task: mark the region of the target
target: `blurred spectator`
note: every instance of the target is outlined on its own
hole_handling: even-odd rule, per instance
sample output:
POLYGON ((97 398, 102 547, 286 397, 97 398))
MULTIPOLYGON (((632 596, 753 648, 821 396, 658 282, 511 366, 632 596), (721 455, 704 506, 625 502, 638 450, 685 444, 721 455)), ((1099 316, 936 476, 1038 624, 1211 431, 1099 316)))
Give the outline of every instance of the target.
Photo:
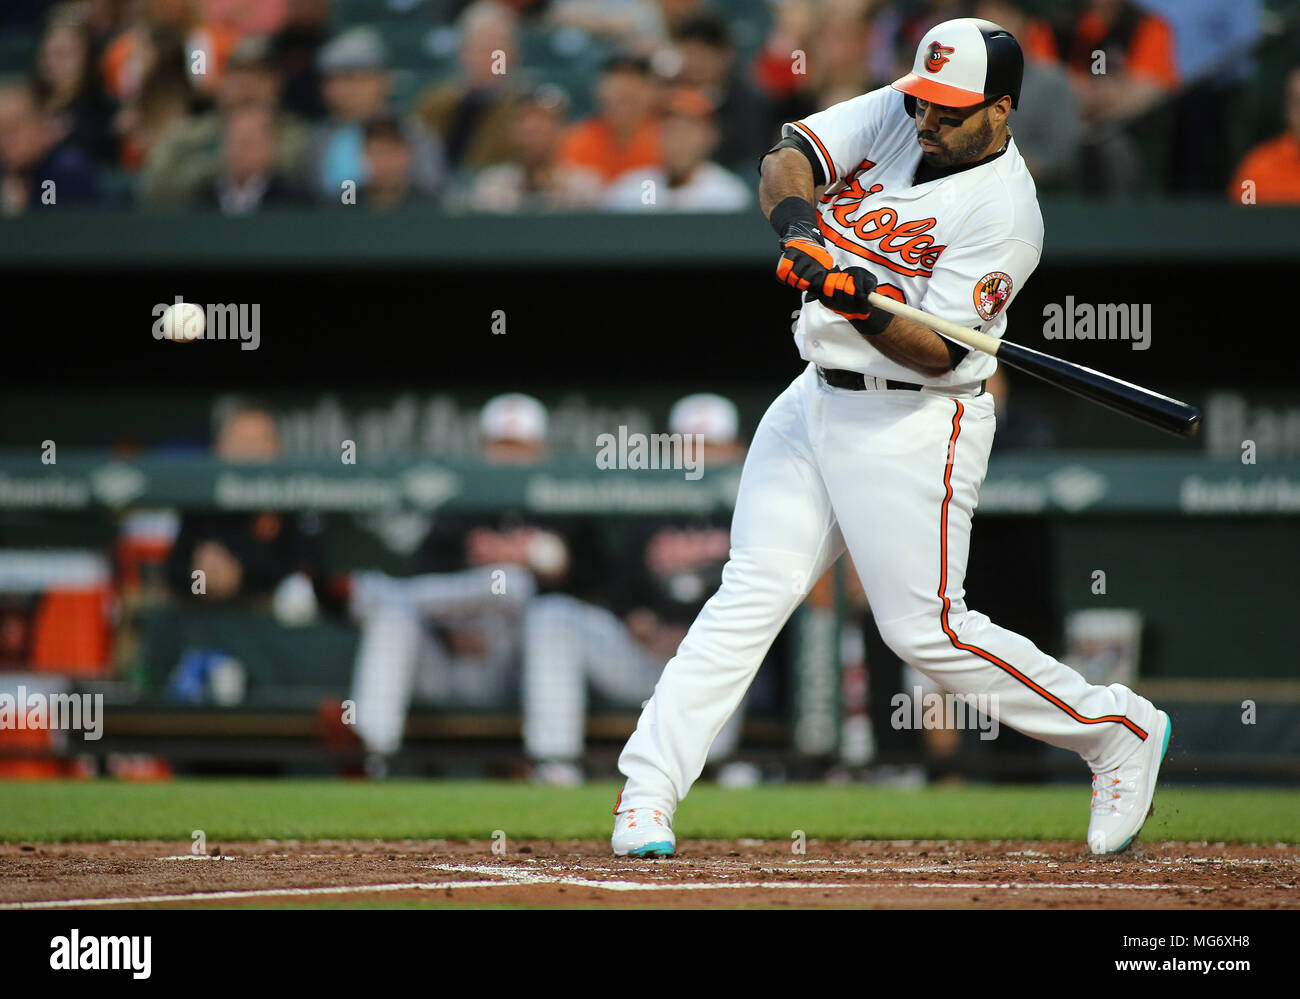
POLYGON ((1213 76, 1225 81, 1240 81, 1250 74, 1252 66, 1249 50, 1261 33, 1261 0, 1141 0, 1141 7, 1165 19, 1172 31, 1176 48, 1176 61, 1179 78, 1184 81, 1213 76))
POLYGON ((153 146, 172 125, 182 119, 190 110, 195 96, 190 84, 183 51, 176 35, 164 27, 145 31, 139 43, 140 67, 144 74, 139 83, 124 90, 121 107, 114 120, 114 130, 120 138, 120 167, 133 172, 141 167, 153 146))
POLYGON ((1062 191, 1071 187, 1077 182, 1077 167, 1081 134, 1080 102, 1059 64, 1045 62, 1027 49, 1027 41, 1036 29, 1045 31, 1045 26, 1031 19, 1025 0, 983 0, 976 6, 976 16, 992 21, 1009 30, 1026 49, 1025 67, 1018 109, 1012 112, 1010 126, 1016 144, 1040 192, 1062 191))
POLYGON ((820 109, 871 90, 868 68, 873 35, 874 5, 867 0, 827 0, 812 33, 807 68, 809 86, 815 107, 820 109))
MULTIPOLYGON (((614 44, 622 49, 648 57, 668 40, 670 31, 665 16, 664 4, 651 0, 554 0, 545 15, 548 28, 574 30, 614 44)), ((669 7, 699 6, 691 0, 678 0, 669 7)))
POLYGON ((92 48, 98 56, 106 46, 129 22, 135 0, 81 0, 76 7, 84 18, 92 40, 92 48))
POLYGON ((719 15, 706 13, 689 18, 681 24, 674 37, 675 47, 681 59, 681 67, 676 79, 678 83, 702 89, 712 101, 717 111, 720 139, 713 158, 729 170, 750 172, 760 153, 772 144, 764 130, 767 126, 766 109, 762 98, 738 70, 727 22, 719 15))
POLYGON ((95 63, 92 38, 84 18, 76 16, 71 8, 56 8, 48 22, 38 50, 35 76, 37 97, 44 113, 61 121, 68 140, 97 161, 112 162, 116 154, 116 141, 111 128, 114 108, 103 92, 95 63))
POLYGON ((329 32, 330 0, 288 0, 286 21, 283 27, 270 38, 275 62, 280 67, 284 80, 282 102, 283 109, 313 121, 324 116, 325 108, 322 98, 322 82, 317 64, 318 52, 325 43, 329 32))
POLYGON ((919 41, 932 26, 947 20, 972 14, 974 3, 969 0, 914 0, 906 4, 893 3, 888 0, 869 0, 864 4, 850 0, 848 7, 864 8, 870 36, 866 51, 866 74, 868 89, 873 89, 890 83, 899 76, 898 67, 902 53, 906 53, 906 73, 910 70, 919 41))
POLYGON ((661 124, 656 109, 658 84, 646 59, 621 54, 607 61, 596 83, 597 113, 570 127, 562 139, 558 155, 559 164, 570 175, 566 182, 587 188, 592 204, 600 203, 607 185, 634 168, 661 165, 661 124))
POLYGON ((610 185, 604 206, 616 210, 658 209, 669 211, 711 212, 740 211, 750 206, 753 199, 750 190, 739 177, 709 159, 719 140, 715 108, 704 92, 691 88, 679 88, 669 100, 662 126, 662 167, 635 168, 610 185))
MULTIPOLYGON (((334 38, 321 50, 318 62, 324 77, 324 99, 330 117, 316 128, 311 156, 313 185, 325 199, 337 202, 347 189, 364 187, 369 178, 364 153, 364 123, 387 115, 392 82, 381 37, 371 28, 354 28, 334 38)), ((412 149, 417 190, 430 193, 439 190, 443 180, 443 162, 440 144, 413 121, 402 124, 412 149)))
POLYGON ((776 134, 784 123, 798 120, 820 109, 815 103, 810 91, 808 60, 813 57, 813 36, 820 18, 820 5, 817 0, 785 0, 775 8, 772 24, 752 67, 753 75, 768 102, 770 116, 765 131, 767 135, 776 134))
POLYGON ((1300 64, 1286 75, 1283 106, 1285 130, 1282 134, 1258 145, 1248 152, 1239 165, 1228 189, 1228 197, 1235 203, 1248 204, 1244 194, 1252 192, 1255 204, 1300 204, 1300 64))
POLYGON ((368 178, 361 190, 359 202, 367 207, 382 210, 391 210, 421 202, 422 196, 414 188, 413 165, 413 153, 410 142, 398 119, 391 116, 372 120, 366 124, 364 149, 368 178))
POLYGON ((275 166, 278 173, 298 184, 304 175, 310 141, 309 128, 293 114, 275 111, 281 90, 281 77, 272 59, 268 43, 262 39, 246 39, 232 54, 218 92, 216 110, 184 118, 172 124, 150 150, 141 175, 141 197, 155 203, 182 203, 214 182, 221 170, 221 149, 226 116, 236 107, 253 104, 276 112, 275 166))
POLYGON ((519 68, 516 14, 496 0, 480 0, 469 7, 460 19, 461 43, 459 52, 460 76, 435 86, 416 99, 416 116, 441 137, 449 164, 455 170, 472 170, 511 159, 510 126, 519 68))
POLYGON ((466 201, 471 210, 483 212, 533 212, 563 208, 584 201, 585 192, 571 192, 564 186, 569 175, 557 168, 556 152, 567 122, 568 98, 558 87, 544 86, 525 94, 514 105, 510 123, 511 161, 483 168, 474 177, 466 201))
MULTIPOLYGON (((1083 151, 1083 174, 1088 190, 1116 193, 1136 190, 1146 177, 1157 174, 1164 163, 1145 165, 1133 138, 1121 130, 1153 110, 1159 102, 1177 87, 1179 79, 1172 29, 1161 16, 1145 12, 1131 0, 1086 0, 1078 17, 1059 24, 1054 32, 1038 34, 1031 54, 1062 61, 1079 96, 1085 128, 1083 151)), ((1163 137, 1149 126, 1141 131, 1143 138, 1158 145, 1163 137)))
MULTIPOLYGON (((317 620, 320 611, 336 614, 343 610, 324 569, 320 518, 311 514, 293 515, 269 509, 249 512, 184 512, 163 575, 173 600, 147 609, 142 622, 140 659, 150 686, 178 699, 233 704, 243 700, 247 689, 257 692, 270 687, 296 691, 337 682, 345 674, 350 636, 339 621, 317 620)), ((221 414, 214 447, 216 457, 229 463, 258 464, 276 461, 282 453, 274 413, 254 400, 231 400, 221 414)))
POLYGON ((198 202, 201 207, 215 207, 227 215, 244 215, 269 207, 291 207, 303 204, 307 201, 300 188, 277 172, 275 163, 276 125, 274 114, 269 108, 255 104, 248 104, 234 109, 225 117, 221 173, 212 185, 200 194, 198 202))
MULTIPOLYGON (((186 601, 252 601, 268 599, 278 584, 296 571, 317 577, 320 561, 313 537, 304 531, 298 518, 269 511, 250 513, 185 512, 167 564, 166 577, 172 595, 186 601), (202 572, 203 593, 195 593, 195 572, 202 572)), ((280 457, 280 443, 273 413, 265 406, 249 399, 232 402, 221 421, 214 447, 215 457, 228 462, 255 464, 273 462, 280 457)))
POLYGON ((282 27, 287 17, 287 0, 202 0, 202 12, 205 21, 225 25, 234 31, 238 37, 269 35, 282 27))
POLYGON ((1253 68, 1250 52, 1261 33, 1261 0, 1142 0, 1143 6, 1167 19, 1174 33, 1179 76, 1184 88, 1175 105, 1175 124, 1165 188, 1172 192, 1218 192, 1229 179, 1235 157, 1243 147, 1245 115, 1240 114, 1253 68))
POLYGON ((54 205, 98 203, 100 194, 93 167, 83 150, 62 139, 63 129, 40 110, 34 89, 28 81, 0 82, 0 207, 7 216, 54 205))
MULTIPOLYGON (((618 555, 619 572, 608 587, 608 608, 561 592, 539 596, 529 604, 524 622, 522 691, 524 742, 536 781, 555 785, 574 785, 584 780, 582 762, 588 686, 617 707, 634 710, 650 697, 666 663, 675 654, 693 620, 718 588, 730 550, 729 515, 639 519, 618 555)), ((738 434, 738 413, 729 398, 702 392, 679 400, 670 411, 668 432, 688 442, 703 469, 741 461, 746 450, 738 434)), ((738 709, 716 738, 708 754, 711 764, 726 759, 737 749, 744 713, 738 709)))
POLYGON ((204 19, 198 0, 143 0, 137 7, 138 15, 105 48, 101 62, 106 92, 115 99, 126 101, 136 96, 154 63, 159 34, 177 39, 181 52, 181 65, 189 83, 196 91, 206 95, 214 94, 227 60, 238 41, 238 33, 229 26, 204 19))

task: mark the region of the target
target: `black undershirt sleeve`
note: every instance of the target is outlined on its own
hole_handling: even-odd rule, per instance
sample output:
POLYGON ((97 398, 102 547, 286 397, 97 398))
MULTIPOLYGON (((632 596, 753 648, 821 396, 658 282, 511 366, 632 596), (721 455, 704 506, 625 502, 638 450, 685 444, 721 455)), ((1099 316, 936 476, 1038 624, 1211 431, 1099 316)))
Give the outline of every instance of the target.
POLYGON ((949 354, 952 368, 955 369, 962 360, 966 357, 969 352, 969 348, 955 343, 945 338, 941 338, 949 354))
POLYGON ((771 153, 783 148, 793 148, 799 150, 808 160, 811 166, 815 186, 820 186, 826 183, 825 175, 812 146, 807 140, 798 135, 791 135, 783 138, 763 155, 760 159, 758 167, 761 174, 762 159, 771 153))

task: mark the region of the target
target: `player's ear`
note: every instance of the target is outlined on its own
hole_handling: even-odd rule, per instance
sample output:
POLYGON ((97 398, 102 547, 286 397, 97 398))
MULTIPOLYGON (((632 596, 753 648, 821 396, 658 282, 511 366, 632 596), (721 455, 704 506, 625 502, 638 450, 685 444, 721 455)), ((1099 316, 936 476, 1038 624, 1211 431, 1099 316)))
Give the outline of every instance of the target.
POLYGON ((1012 109, 1012 100, 1010 95, 1003 95, 989 107, 992 118, 992 123, 996 125, 1004 123, 1007 119, 1012 109))

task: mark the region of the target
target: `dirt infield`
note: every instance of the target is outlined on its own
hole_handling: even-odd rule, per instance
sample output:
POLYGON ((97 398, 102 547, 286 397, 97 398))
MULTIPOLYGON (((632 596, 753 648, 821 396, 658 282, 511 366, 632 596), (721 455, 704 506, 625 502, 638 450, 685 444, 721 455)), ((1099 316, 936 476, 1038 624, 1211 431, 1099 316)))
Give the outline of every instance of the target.
POLYGON ((1300 908, 1300 847, 1174 843, 1139 844, 1121 858, 1092 858, 1078 843, 923 841, 808 842, 802 856, 788 842, 689 841, 677 858, 656 861, 613 858, 602 841, 509 841, 494 854, 492 842, 265 842, 210 845, 208 855, 193 855, 188 843, 0 844, 0 909, 131 906, 236 906, 344 904, 490 905, 702 908, 706 907, 1037 908, 1300 908))

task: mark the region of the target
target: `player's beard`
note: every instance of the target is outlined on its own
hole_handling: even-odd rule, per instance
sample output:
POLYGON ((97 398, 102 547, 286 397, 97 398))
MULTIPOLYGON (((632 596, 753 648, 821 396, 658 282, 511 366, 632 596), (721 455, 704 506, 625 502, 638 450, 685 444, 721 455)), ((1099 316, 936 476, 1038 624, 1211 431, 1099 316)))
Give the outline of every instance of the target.
POLYGON ((943 142, 935 133, 927 131, 918 131, 918 140, 922 139, 942 145, 938 152, 923 152, 923 160, 932 167, 948 167, 970 162, 980 157, 993 141, 993 130, 988 109, 985 109, 979 123, 974 132, 968 134, 961 132, 954 133, 947 142, 943 142))

